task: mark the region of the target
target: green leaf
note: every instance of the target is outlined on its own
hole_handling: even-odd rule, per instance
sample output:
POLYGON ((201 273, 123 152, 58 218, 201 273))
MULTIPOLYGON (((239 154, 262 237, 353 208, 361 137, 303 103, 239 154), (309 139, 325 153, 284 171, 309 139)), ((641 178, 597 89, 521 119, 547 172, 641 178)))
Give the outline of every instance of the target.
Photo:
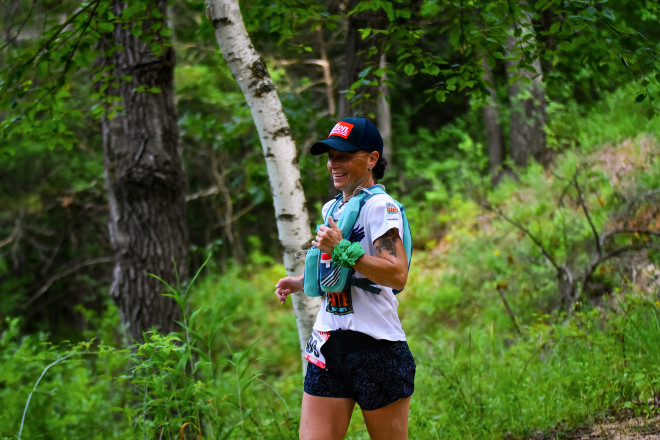
POLYGON ((656 114, 655 108, 654 107, 650 107, 647 111, 646 115, 649 120, 653 119, 653 118, 656 114))
POLYGON ((635 102, 640 103, 646 98, 646 95, 644 94, 639 94, 636 98, 635 102))
POLYGON ((113 23, 107 22, 101 22, 98 24, 98 28, 99 32, 104 33, 108 33, 113 32, 113 31, 115 27, 113 23))
POLYGON ((407 8, 402 8, 404 9, 397 9, 397 16, 401 18, 408 19, 410 19, 412 16, 412 12, 411 10, 407 8))
POLYGON ((538 0, 534 5, 534 9, 538 11, 543 11, 549 7, 550 0, 538 0))
POLYGON ((556 21, 558 22, 554 22, 550 27, 549 32, 551 34, 556 34, 560 29, 562 23, 560 21, 556 21))
POLYGON ((383 10, 385 11, 387 15, 390 22, 394 21, 396 16, 395 13, 393 5, 391 3, 387 2, 382 5, 383 10))
POLYGON ((404 73, 409 76, 412 76, 415 72, 415 68, 414 64, 410 63, 407 63, 404 67, 404 73))

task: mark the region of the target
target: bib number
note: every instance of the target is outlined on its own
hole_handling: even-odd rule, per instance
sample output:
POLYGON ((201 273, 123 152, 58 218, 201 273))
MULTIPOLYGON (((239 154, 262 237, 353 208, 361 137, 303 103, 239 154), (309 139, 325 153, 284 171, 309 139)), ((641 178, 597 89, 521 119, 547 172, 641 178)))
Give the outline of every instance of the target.
POLYGON ((326 363, 325 358, 321 352, 321 348, 327 341, 331 333, 313 330, 309 340, 306 345, 304 357, 305 359, 321 368, 325 369, 326 363))

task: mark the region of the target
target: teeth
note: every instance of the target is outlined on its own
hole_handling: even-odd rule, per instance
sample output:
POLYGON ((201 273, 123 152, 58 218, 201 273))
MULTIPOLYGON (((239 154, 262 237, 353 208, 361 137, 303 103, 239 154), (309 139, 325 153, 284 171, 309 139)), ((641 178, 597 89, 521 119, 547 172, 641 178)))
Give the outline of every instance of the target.
POLYGON ((343 173, 339 174, 335 173, 334 175, 333 173, 333 177, 341 177, 346 175, 348 173, 343 173))

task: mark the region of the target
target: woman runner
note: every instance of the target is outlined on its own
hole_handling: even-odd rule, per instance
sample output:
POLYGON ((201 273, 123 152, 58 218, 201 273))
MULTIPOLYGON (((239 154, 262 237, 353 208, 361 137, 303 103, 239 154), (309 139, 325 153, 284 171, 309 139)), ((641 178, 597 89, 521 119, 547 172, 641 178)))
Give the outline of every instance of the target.
MULTIPOLYGON (((325 204, 322 211, 324 218, 333 207, 327 224, 319 227, 311 244, 323 252, 321 259, 348 261, 354 271, 351 279, 343 292, 323 294, 323 305, 318 313, 305 357, 309 360, 304 386, 300 424, 300 438, 304 440, 319 439, 343 439, 347 432, 355 404, 360 406, 371 439, 408 439, 409 401, 414 390, 415 364, 397 313, 398 301, 395 294, 404 288, 408 275, 408 260, 403 244, 404 225, 398 204, 388 195, 381 192, 368 198, 360 211, 348 241, 343 236, 337 225, 345 205, 351 198, 363 191, 369 193, 383 176, 387 162, 382 156, 383 141, 377 128, 366 119, 350 117, 338 122, 325 140, 314 143, 311 147, 312 155, 327 154, 327 167, 336 189, 342 192, 341 201, 332 200, 325 204), (347 241, 351 242, 353 260, 347 258, 347 241)), ((288 294, 303 291, 304 275, 279 279, 275 293, 283 305, 288 294)))

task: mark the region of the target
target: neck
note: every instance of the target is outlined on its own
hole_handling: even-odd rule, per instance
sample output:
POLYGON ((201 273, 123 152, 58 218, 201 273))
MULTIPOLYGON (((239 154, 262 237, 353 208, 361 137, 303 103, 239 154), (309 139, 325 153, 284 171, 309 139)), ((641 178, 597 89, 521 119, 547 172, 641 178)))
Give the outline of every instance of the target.
POLYGON ((359 187, 364 188, 369 188, 375 185, 375 182, 372 175, 366 181, 361 183, 354 188, 349 190, 342 191, 343 197, 343 202, 348 202, 354 195, 359 193, 359 187))

